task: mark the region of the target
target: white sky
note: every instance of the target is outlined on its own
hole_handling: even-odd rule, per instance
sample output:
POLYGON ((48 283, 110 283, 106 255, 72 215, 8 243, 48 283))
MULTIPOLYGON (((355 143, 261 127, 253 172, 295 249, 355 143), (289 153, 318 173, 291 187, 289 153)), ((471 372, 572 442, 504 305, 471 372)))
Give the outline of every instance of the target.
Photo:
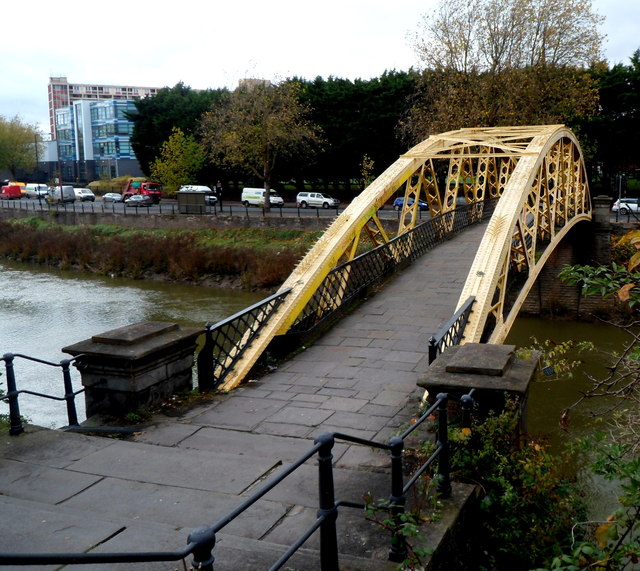
MULTIPOLYGON (((231 0, 215 2, 192 0, 153 3, 146 0, 60 4, 44 0, 12 0, 3 7, 4 32, 0 46, 0 115, 7 117, 18 115, 23 121, 39 124, 46 134, 48 129, 47 85, 50 76, 66 76, 69 82, 160 87, 173 86, 180 81, 194 88, 234 88, 243 76, 280 80, 295 75, 306 79, 335 77, 353 79, 378 77, 386 70, 404 71, 420 65, 407 38, 416 30, 422 15, 437 5, 437 0, 327 0, 311 3, 289 0, 231 0)), ((606 18, 602 31, 606 34, 605 53, 610 63, 626 63, 636 49, 640 49, 640 2, 636 0, 591 0, 595 10, 606 18)))

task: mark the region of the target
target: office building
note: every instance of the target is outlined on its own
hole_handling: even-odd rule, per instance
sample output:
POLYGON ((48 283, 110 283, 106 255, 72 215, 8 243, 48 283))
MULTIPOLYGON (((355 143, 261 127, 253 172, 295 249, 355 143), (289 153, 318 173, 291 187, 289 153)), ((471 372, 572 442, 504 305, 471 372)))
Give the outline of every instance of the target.
POLYGON ((96 101, 100 100, 133 101, 137 99, 151 96, 156 94, 160 88, 156 87, 126 86, 86 84, 72 84, 68 82, 66 77, 50 77, 48 87, 49 115, 52 140, 57 138, 56 115, 57 110, 68 107, 77 101, 96 101))

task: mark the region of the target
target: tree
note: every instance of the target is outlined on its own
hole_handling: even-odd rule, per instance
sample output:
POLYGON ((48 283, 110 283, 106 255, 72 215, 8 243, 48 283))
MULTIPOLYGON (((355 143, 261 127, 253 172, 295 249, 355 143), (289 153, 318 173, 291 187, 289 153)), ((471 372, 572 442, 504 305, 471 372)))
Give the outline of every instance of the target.
POLYGON ((204 151, 193 135, 185 135, 181 129, 174 127, 170 136, 162 145, 159 156, 150 166, 151 177, 161 183, 166 191, 173 194, 184 184, 197 182, 196 177, 206 159, 204 151))
POLYGON ((593 62, 602 59, 602 36, 597 29, 605 19, 592 11, 591 0, 482 0, 471 4, 464 0, 448 0, 440 3, 437 10, 422 17, 423 36, 415 38, 415 49, 428 70, 444 69, 464 73, 485 71, 496 73, 506 69, 542 66, 586 68, 593 62))
MULTIPOLYGON (((569 412, 586 399, 604 399, 605 407, 600 419, 609 432, 581 442, 588 457, 595 460, 592 470, 606 479, 618 482, 620 493, 617 507, 604 522, 584 522, 584 526, 593 530, 581 544, 573 545, 571 553, 565 553, 552 561, 551 569, 614 569, 635 568, 640 559, 640 542, 637 535, 640 530, 640 376, 640 336, 637 331, 640 294, 637 290, 640 283, 640 231, 636 230, 626 234, 616 244, 615 257, 610 266, 566 266, 559 274, 560 279, 570 284, 581 284, 583 293, 617 297, 620 302, 627 305, 631 323, 619 324, 629 336, 629 342, 621 353, 612 355, 605 377, 601 379, 591 378, 592 386, 581 394, 578 400, 562 413, 562 425, 564 429, 569 423, 569 412)), ((580 526, 576 525, 576 531, 580 533, 580 526)))
MULTIPOLYGON (((273 182, 276 165, 280 159, 291 157, 310 157, 322 142, 319 129, 308 118, 310 110, 299 99, 300 85, 292 80, 275 86, 265 82, 241 86, 203 116, 200 130, 203 142, 212 161, 217 164, 241 169, 263 181, 265 190, 269 191, 273 182)), ((264 207, 269 208, 268 200, 264 207)))
MULTIPOLYGON (((136 113, 129 117, 134 124, 131 140, 132 147, 144 173, 149 174, 152 162, 159 156, 161 146, 170 136, 174 127, 178 128, 184 133, 198 137, 198 127, 201 116, 223 97, 226 90, 195 90, 181 83, 171 88, 162 88, 154 97, 142 98, 136 101, 136 113)), ((215 175, 207 174, 197 175, 205 180, 215 180, 215 175)))
POLYGON ((17 116, 10 119, 0 116, 0 167, 9 170, 13 179, 17 179, 19 170, 30 172, 34 171, 37 166, 38 157, 42 154, 40 149, 42 136, 37 126, 25 123, 17 116))
POLYGON ((464 127, 556 123, 570 123, 581 117, 588 116, 597 110, 597 85, 586 67, 601 59, 602 37, 596 29, 603 19, 593 12, 589 0, 483 0, 479 3, 468 4, 462 0, 454 0, 441 3, 437 11, 423 18, 424 35, 415 39, 415 49, 426 67, 420 92, 401 127, 405 140, 415 142, 433 133, 464 127))
POLYGON ((638 148, 640 144, 640 50, 636 50, 629 60, 629 65, 617 64, 611 68, 604 66, 597 66, 591 71, 599 89, 599 113, 594 117, 581 123, 581 130, 591 147, 593 174, 591 178, 600 178, 604 188, 610 190, 615 187, 615 176, 623 173, 632 174, 638 166, 638 148))
POLYGON ((409 97, 415 91, 419 76, 415 71, 404 72, 388 71, 381 76, 367 81, 332 78, 325 80, 319 77, 310 82, 302 82, 302 100, 313 109, 312 120, 321 127, 327 142, 314 165, 304 165, 304 173, 322 179, 325 183, 343 181, 348 188, 351 180, 360 178, 362 161, 366 154, 381 170, 395 161, 406 149, 406 145, 398 138, 396 128, 398 122, 405 114, 409 97))

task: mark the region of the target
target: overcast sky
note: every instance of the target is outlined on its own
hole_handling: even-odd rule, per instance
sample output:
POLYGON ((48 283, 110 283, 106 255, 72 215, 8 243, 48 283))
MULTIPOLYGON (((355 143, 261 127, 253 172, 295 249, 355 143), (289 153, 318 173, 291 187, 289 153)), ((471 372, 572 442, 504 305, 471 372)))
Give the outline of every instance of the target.
MULTIPOLYGON (((48 134, 47 84, 50 76, 66 76, 69 82, 157 87, 172 86, 181 81, 194 88, 234 88, 242 77, 257 77, 269 79, 330 77, 370 79, 392 69, 403 71, 420 66, 408 39, 417 29, 420 16, 437 4, 437 0, 328 0, 303 4, 298 0, 255 0, 208 2, 197 0, 152 3, 144 0, 127 0, 123 2, 70 3, 65 5, 42 0, 13 0, 3 6, 4 33, 0 47, 0 67, 2 82, 0 93, 0 115, 7 117, 18 115, 26 122, 39 124, 48 134)), ((626 63, 636 49, 640 49, 640 0, 592 0, 595 10, 607 18, 602 30, 607 35, 605 54, 610 63, 626 63)))

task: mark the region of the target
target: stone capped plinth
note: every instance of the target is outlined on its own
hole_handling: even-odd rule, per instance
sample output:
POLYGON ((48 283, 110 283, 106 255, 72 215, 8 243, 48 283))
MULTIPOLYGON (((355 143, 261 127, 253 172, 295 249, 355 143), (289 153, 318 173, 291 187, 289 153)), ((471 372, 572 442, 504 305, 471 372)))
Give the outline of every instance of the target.
POLYGON ((99 414, 120 416, 147 406, 165 398, 169 395, 192 387, 192 371, 197 337, 204 332, 204 328, 189 327, 183 328, 175 323, 145 321, 95 335, 88 339, 63 348, 62 352, 81 357, 76 361, 85 391, 87 417, 99 414))
POLYGON ((446 393, 455 398, 459 398, 475 388, 474 398, 479 405, 481 414, 486 414, 491 411, 499 413, 505 406, 504 394, 514 394, 519 395, 523 427, 525 422, 526 407, 529 385, 538 365, 538 352, 533 351, 530 360, 519 358, 514 355, 515 345, 496 345, 476 343, 448 347, 430 366, 417 382, 419 386, 428 390, 430 397, 434 397, 440 393, 446 393))

